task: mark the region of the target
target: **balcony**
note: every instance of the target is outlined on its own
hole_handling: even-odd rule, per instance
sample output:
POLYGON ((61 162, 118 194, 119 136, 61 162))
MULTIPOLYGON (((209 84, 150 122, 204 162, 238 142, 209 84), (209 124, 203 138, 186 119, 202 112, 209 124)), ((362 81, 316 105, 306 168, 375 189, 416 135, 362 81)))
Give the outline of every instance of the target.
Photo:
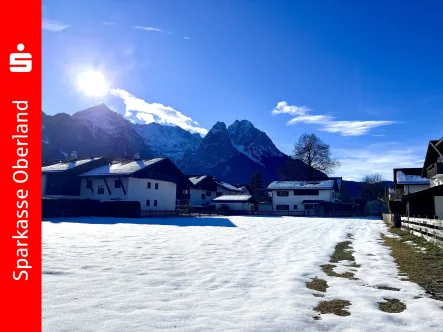
POLYGON ((432 178, 436 176, 443 176, 443 162, 437 162, 435 163, 430 165, 427 169, 427 178, 432 178))

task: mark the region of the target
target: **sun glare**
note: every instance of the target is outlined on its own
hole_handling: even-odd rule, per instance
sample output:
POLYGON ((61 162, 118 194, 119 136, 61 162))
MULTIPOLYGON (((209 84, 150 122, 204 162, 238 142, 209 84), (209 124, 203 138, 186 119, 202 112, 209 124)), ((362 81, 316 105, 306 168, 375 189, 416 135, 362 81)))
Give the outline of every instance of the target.
POLYGON ((78 78, 78 83, 79 87, 86 95, 91 96, 97 97, 102 96, 106 94, 108 90, 108 85, 104 77, 100 72, 92 71, 87 71, 80 74, 78 78))

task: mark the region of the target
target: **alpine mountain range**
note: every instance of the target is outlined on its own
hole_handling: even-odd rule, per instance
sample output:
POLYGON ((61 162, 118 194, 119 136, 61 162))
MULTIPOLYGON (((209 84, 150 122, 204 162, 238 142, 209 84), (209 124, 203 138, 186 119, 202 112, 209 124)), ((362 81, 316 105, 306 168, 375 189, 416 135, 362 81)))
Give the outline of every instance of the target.
MULTIPOLYGON (((79 157, 100 156, 108 156, 112 158, 132 158, 136 152, 143 158, 168 157, 186 174, 208 174, 232 183, 247 183, 253 173, 258 172, 262 174, 264 184, 274 180, 285 180, 290 179, 307 180, 309 166, 301 161, 290 157, 281 152, 264 132, 256 128, 249 120, 237 120, 227 127, 224 122, 217 122, 204 137, 175 126, 164 125, 156 123, 142 124, 132 123, 120 114, 111 110, 104 103, 70 115, 61 112, 52 116, 42 113, 42 146, 43 160, 65 160, 72 151, 77 151, 79 157)), ((327 177, 324 173, 314 171, 313 176, 318 179, 327 177)))

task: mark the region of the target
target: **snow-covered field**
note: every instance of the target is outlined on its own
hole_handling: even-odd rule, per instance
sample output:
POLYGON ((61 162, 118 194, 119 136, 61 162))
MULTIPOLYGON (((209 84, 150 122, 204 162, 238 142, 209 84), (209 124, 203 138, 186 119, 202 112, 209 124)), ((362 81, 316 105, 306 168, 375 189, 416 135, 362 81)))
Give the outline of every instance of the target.
MULTIPOLYGON (((422 288, 408 281, 402 281, 388 248, 382 245, 381 234, 388 232, 381 220, 274 217, 231 217, 227 218, 115 219, 95 218, 73 219, 55 222, 43 222, 43 328, 45 332, 76 331, 154 332, 159 331, 336 331, 443 331, 443 303, 425 297, 422 288), (356 280, 326 276, 319 265, 327 264, 336 244, 347 239, 347 233, 353 234, 352 245, 356 262, 362 266, 354 269, 356 280), (351 316, 341 317, 331 314, 322 314, 318 320, 313 319, 319 314, 312 310, 320 302, 334 299, 349 300, 351 316), (378 302, 383 302, 383 298, 396 298, 405 303, 408 308, 401 313, 385 313, 378 309, 378 302), (327 281, 329 286, 324 298, 312 296, 316 292, 307 288, 306 283, 316 276, 327 281), (401 291, 379 290, 378 286, 397 287, 401 291)), ((336 272, 347 269, 340 265, 336 272)))

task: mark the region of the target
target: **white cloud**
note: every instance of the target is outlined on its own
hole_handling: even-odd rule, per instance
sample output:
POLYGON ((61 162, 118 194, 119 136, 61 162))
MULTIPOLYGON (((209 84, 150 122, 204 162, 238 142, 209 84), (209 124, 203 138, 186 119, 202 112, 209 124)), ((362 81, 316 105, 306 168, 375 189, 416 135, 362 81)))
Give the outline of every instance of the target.
POLYGON ((309 108, 304 106, 300 106, 288 105, 287 102, 283 101, 279 102, 272 112, 273 115, 281 114, 300 115, 304 115, 310 112, 312 110, 309 108))
POLYGON ((114 22, 105 21, 100 22, 104 25, 108 26, 112 25, 116 25, 115 24, 114 22))
POLYGON ((184 39, 189 40, 192 38, 185 36, 184 39))
POLYGON ((332 133, 338 133, 344 136, 358 136, 366 134, 372 129, 382 126, 390 125, 396 123, 395 121, 336 121, 334 117, 327 115, 313 115, 309 113, 313 110, 305 106, 289 105, 284 101, 278 103, 276 107, 272 111, 272 115, 285 114, 293 115, 293 118, 287 122, 287 125, 293 125, 299 123, 303 123, 316 124, 320 125, 319 131, 320 130, 326 131, 332 133))
POLYGON ((139 120, 148 123, 157 122, 157 123, 173 125, 180 127, 185 130, 205 135, 208 131, 207 129, 199 127, 199 125, 189 117, 186 116, 171 107, 156 103, 149 103, 142 99, 138 98, 125 90, 119 89, 111 89, 110 93, 115 96, 122 98, 126 106, 125 112, 126 110, 125 116, 134 116, 139 120), (197 124, 197 126, 193 126, 193 124, 197 124))
POLYGON ((332 120, 332 118, 328 116, 320 115, 301 115, 303 116, 299 116, 295 117, 287 122, 287 125, 291 125, 299 122, 302 123, 326 123, 332 120))
POLYGON ((65 24, 55 20, 51 20, 44 18, 43 17, 42 24, 42 29, 47 31, 58 32, 63 30, 69 27, 69 25, 65 24))
POLYGON ((341 176, 347 180, 361 181, 364 176, 377 173, 381 174, 386 181, 393 181, 393 168, 422 167, 424 155, 423 148, 406 148, 407 144, 387 143, 385 144, 378 144, 368 145, 359 149, 353 149, 343 148, 331 149, 332 155, 340 160, 341 165, 334 175, 341 176))
POLYGON ((152 27, 140 26, 134 26, 133 28, 135 29, 148 31, 153 32, 158 32, 165 33, 165 31, 159 28, 152 27))
POLYGON ((368 133, 371 129, 383 126, 394 124, 396 122, 390 121, 332 121, 325 123, 323 128, 319 129, 325 131, 332 133, 339 133, 343 136, 359 136, 368 133))

